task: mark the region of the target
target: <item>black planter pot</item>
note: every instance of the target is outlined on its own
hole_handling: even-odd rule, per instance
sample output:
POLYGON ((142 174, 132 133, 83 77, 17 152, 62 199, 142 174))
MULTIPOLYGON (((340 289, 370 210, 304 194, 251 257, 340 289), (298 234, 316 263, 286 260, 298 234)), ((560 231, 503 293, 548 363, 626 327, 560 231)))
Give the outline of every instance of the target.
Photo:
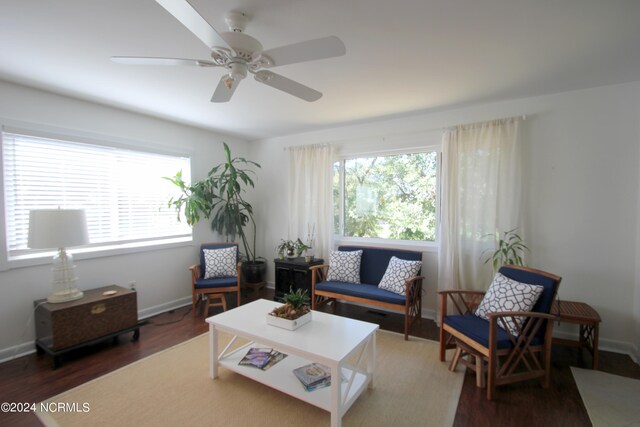
POLYGON ((263 282, 265 277, 266 271, 266 261, 256 260, 255 262, 247 261, 243 261, 242 266, 242 270, 244 278, 247 283, 256 283, 263 282))

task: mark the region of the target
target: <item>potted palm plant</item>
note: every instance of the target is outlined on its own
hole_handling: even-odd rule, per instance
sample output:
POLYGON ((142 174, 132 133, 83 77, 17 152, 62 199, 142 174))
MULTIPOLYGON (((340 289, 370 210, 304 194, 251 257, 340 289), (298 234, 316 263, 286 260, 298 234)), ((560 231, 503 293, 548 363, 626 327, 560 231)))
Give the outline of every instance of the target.
POLYGON ((261 168, 259 164, 240 157, 232 157, 228 145, 223 143, 225 162, 213 167, 205 179, 188 184, 183 181, 181 170, 172 178, 165 178, 180 188, 182 193, 179 197, 170 199, 168 205, 176 210, 180 222, 182 212, 188 224, 192 225, 198 222, 202 216, 211 220, 211 226, 213 230, 222 235, 226 236, 229 241, 235 241, 238 237, 244 251, 242 264, 243 274, 247 282, 254 283, 263 281, 266 268, 266 259, 256 256, 256 225, 253 215, 253 207, 243 197, 246 187, 254 187, 252 176, 256 176, 253 167, 261 168), (246 226, 251 228, 251 238, 245 232, 246 226))
POLYGON ((515 228, 514 229, 504 232, 501 238, 499 233, 487 235, 495 240, 496 249, 488 249, 483 252, 483 256, 485 256, 485 264, 491 262, 494 272, 498 270, 503 265, 507 264, 524 266, 524 255, 528 248, 525 244, 515 228))

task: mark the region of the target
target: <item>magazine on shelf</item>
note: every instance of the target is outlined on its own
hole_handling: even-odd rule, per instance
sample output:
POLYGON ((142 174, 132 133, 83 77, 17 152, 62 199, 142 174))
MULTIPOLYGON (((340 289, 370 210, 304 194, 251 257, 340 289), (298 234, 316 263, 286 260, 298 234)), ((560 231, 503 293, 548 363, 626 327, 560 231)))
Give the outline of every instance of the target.
POLYGON ((255 367, 264 370, 266 370, 280 361, 284 359, 287 355, 271 348, 264 348, 252 347, 243 358, 237 363, 240 365, 255 367))
POLYGON ((287 357, 287 354, 277 351, 273 350, 271 354, 271 357, 269 361, 266 365, 260 369, 265 370, 269 369, 269 368, 282 360, 287 357))

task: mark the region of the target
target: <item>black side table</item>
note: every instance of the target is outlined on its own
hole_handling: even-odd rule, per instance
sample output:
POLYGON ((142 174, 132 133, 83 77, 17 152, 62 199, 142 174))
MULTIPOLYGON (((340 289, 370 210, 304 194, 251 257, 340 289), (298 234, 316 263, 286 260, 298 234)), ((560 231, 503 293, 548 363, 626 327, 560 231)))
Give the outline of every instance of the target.
POLYGON ((310 267, 323 264, 324 260, 316 257, 309 262, 305 261, 304 257, 295 258, 275 259, 275 293, 274 300, 282 302, 284 294, 288 293, 291 287, 294 291, 300 289, 306 289, 311 298, 311 275, 309 269, 310 267))

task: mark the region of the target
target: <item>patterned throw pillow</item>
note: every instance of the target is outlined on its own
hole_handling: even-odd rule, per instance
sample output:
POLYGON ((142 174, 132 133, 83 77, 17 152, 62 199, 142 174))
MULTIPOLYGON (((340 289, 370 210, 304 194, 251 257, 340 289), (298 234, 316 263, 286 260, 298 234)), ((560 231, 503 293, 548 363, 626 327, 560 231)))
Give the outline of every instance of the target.
POLYGON ((329 259, 329 268, 327 276, 327 281, 345 282, 352 283, 360 283, 360 271, 361 259, 363 251, 361 249, 356 251, 331 251, 329 259))
POLYGON ((422 262, 405 260, 393 256, 390 260, 384 275, 381 280, 378 286, 381 289, 387 290, 400 295, 405 295, 405 281, 416 275, 420 269, 422 262))
MULTIPOLYGON (((496 312, 517 311, 530 311, 533 307, 544 290, 543 286, 527 284, 516 281, 505 276, 498 272, 495 277, 491 285, 476 310, 475 314, 480 317, 488 320, 488 314, 496 312)), ((509 331, 515 336, 519 335, 519 331, 516 323, 510 318, 505 318, 507 325, 509 331)), ((515 317, 519 326, 523 323, 524 317, 515 317)))
POLYGON ((237 275, 236 265, 237 261, 237 247, 235 246, 219 249, 203 249, 205 264, 205 270, 204 279, 227 277, 236 277, 237 275))

